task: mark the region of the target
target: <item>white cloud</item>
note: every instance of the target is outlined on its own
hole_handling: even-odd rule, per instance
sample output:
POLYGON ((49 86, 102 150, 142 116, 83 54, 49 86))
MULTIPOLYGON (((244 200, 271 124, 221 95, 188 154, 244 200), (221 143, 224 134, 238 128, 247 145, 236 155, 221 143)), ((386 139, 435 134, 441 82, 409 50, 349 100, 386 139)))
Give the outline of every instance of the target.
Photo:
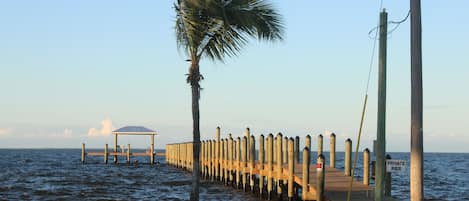
POLYGON ((108 118, 101 122, 101 128, 90 128, 88 132, 88 136, 96 137, 97 136, 107 136, 111 134, 113 128, 112 127, 112 120, 108 118))

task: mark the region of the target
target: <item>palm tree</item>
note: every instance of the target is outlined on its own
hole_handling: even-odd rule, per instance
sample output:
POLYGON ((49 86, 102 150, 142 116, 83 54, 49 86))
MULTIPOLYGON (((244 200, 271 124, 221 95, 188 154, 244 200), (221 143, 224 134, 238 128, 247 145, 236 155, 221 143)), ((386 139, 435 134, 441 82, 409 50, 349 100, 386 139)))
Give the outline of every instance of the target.
POLYGON ((193 138, 193 157, 194 161, 193 166, 193 176, 192 183, 191 200, 198 200, 200 178, 199 171, 200 134, 199 125, 200 118, 199 107, 200 92, 201 90, 200 83, 203 78, 200 72, 199 63, 203 56, 207 57, 213 60, 224 61, 225 57, 229 57, 237 55, 243 46, 247 44, 249 38, 268 41, 275 41, 282 40, 283 28, 279 13, 265 0, 177 0, 174 6, 176 14, 176 24, 175 29, 178 46, 184 49, 189 57, 190 64, 189 71, 187 75, 187 83, 191 85, 192 93, 193 138))

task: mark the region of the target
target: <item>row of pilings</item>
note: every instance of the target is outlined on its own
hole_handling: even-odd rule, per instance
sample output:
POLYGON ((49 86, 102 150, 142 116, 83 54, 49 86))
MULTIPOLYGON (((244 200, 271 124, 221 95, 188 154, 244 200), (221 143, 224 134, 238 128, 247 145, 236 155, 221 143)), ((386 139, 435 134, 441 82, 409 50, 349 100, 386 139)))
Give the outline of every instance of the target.
MULTIPOLYGON (((326 170, 323 152, 323 135, 318 135, 318 145, 316 167, 312 169, 316 171, 315 182, 310 181, 311 167, 311 135, 306 135, 305 140, 305 146, 302 152, 302 161, 300 161, 300 137, 288 137, 278 133, 274 138, 273 134, 259 136, 257 148, 255 136, 251 135, 248 127, 244 136, 234 139, 230 133, 227 138, 220 139, 220 127, 216 128, 216 139, 202 141, 200 153, 201 177, 207 180, 220 183, 257 194, 262 198, 270 200, 275 196, 279 199, 298 200, 323 200, 326 170), (314 187, 310 183, 315 183, 314 187)), ((192 172, 193 158, 193 142, 166 144, 166 163, 192 172)), ((352 141, 348 138, 345 142, 344 176, 351 176, 352 141)), ((332 133, 330 137, 330 146, 329 167, 336 169, 336 136, 332 133)), ((369 149, 364 149, 363 184, 369 186, 369 149)))

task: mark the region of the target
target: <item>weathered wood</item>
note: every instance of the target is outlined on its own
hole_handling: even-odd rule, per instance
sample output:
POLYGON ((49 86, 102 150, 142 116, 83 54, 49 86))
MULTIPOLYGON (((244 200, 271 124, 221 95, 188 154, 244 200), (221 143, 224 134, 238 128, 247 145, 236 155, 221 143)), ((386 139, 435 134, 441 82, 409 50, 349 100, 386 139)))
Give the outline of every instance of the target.
MULTIPOLYGON (((259 168, 261 172, 264 171, 264 157, 265 153, 264 144, 264 135, 261 134, 259 137, 259 168)), ((262 197, 264 185, 264 176, 261 174, 259 174, 259 194, 261 199, 262 197)))
POLYGON ((247 160, 248 154, 247 149, 248 137, 246 136, 244 136, 242 140, 242 161, 241 165, 242 169, 242 187, 245 192, 247 191, 248 181, 246 169, 247 164, 247 160))
POLYGON ((273 135, 271 132, 268 136, 267 147, 267 167, 268 171, 267 182, 267 199, 270 200, 271 200, 272 192, 273 188, 273 171, 272 173, 273 167, 273 135))
POLYGON ((108 164, 108 144, 105 144, 104 153, 103 158, 104 156, 104 163, 107 164, 108 164))
POLYGON ((349 137, 346 141, 345 145, 345 149, 344 166, 344 173, 346 176, 350 176, 351 174, 351 158, 352 146, 352 142, 350 138, 349 137))
POLYGON ((218 179, 220 176, 220 154, 220 127, 217 127, 216 130, 216 137, 215 154, 216 164, 215 165, 215 179, 218 179))
POLYGON ((131 163, 131 158, 130 157, 131 153, 130 144, 128 144, 127 149, 127 163, 131 164, 129 163, 131 163))
POLYGON ((282 142, 283 138, 282 133, 278 133, 276 137, 276 151, 277 155, 276 168, 277 173, 276 178, 277 193, 277 197, 281 198, 282 192, 282 185, 281 187, 282 181, 282 177, 283 169, 282 171, 283 164, 283 160, 282 155, 283 157, 282 142))
POLYGON ((294 146, 294 142, 293 138, 290 138, 288 142, 288 190, 287 188, 288 194, 288 198, 289 200, 293 200, 294 196, 294 173, 295 165, 294 146))
POLYGON ((300 145, 299 146, 300 142, 300 137, 298 136, 295 137, 295 142, 294 155, 295 163, 299 163, 300 159, 299 161, 299 151, 300 147, 299 149, 300 145))
POLYGON ((335 162, 336 164, 336 136, 333 132, 330 136, 330 161, 329 163, 331 168, 335 168, 336 167, 335 162))
POLYGON ((307 200, 307 197, 309 192, 310 174, 310 151, 308 147, 305 147, 303 150, 303 156, 302 161, 303 159, 302 180, 302 198, 303 200, 307 200))
POLYGON ((318 136, 318 143, 317 141, 318 145, 317 150, 317 154, 318 156, 322 154, 323 152, 323 135, 321 134, 319 135, 318 136))
POLYGON ((316 172, 317 172, 316 175, 316 200, 319 201, 323 201, 324 199, 324 195, 325 177, 325 159, 323 155, 321 154, 320 154, 317 159, 316 172))
POLYGON ((83 142, 82 145, 81 157, 81 161, 84 165, 85 161, 85 145, 83 142))
MULTIPOLYGON (((241 177, 242 166, 241 161, 241 154, 242 148, 241 144, 245 142, 241 142, 241 138, 239 137, 237 137, 236 146, 236 159, 237 163, 236 174, 236 182, 235 186, 236 188, 240 188, 242 182, 240 177, 241 177)), ((244 148, 244 145, 243 146, 244 148)))
POLYGON ((251 157, 249 158, 250 162, 250 171, 249 175, 250 179, 250 183, 251 191, 254 192, 255 178, 255 142, 255 138, 252 134, 250 137, 251 138, 249 142, 250 144, 250 149, 249 149, 251 157))
MULTIPOLYGON (((250 132, 250 130, 248 126, 245 130, 245 136, 247 140, 246 143, 248 147, 250 144, 250 138, 251 140, 250 135, 251 137, 250 132)), ((248 151, 247 160, 249 161, 251 156, 250 155, 248 151)))

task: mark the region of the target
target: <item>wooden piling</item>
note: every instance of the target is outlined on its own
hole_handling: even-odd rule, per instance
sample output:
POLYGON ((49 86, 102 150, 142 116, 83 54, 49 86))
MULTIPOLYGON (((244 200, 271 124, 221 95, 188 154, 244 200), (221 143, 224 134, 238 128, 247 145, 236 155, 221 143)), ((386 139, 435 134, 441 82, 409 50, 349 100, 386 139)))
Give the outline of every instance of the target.
POLYGON ((228 145, 228 139, 224 139, 224 149, 223 147, 224 155, 224 179, 225 185, 228 185, 229 179, 229 167, 228 162, 229 158, 228 145))
POLYGON ((288 140, 289 140, 287 136, 284 137, 283 147, 284 145, 283 150, 284 150, 283 155, 283 161, 286 163, 288 163, 288 140))
POLYGON ((236 182, 235 186, 236 188, 240 188, 242 182, 240 177, 241 177, 242 166, 241 157, 242 148, 241 144, 243 143, 243 148, 245 142, 241 142, 241 138, 239 137, 237 137, 236 146, 236 161, 237 165, 236 172, 236 182))
POLYGON ((207 152, 208 158, 207 158, 208 174, 208 179, 211 179, 213 175, 212 172, 213 174, 212 162, 211 162, 213 157, 212 152, 212 142, 213 141, 209 140, 207 142, 207 150, 208 154, 207 152))
POLYGON ((86 163, 85 162, 85 143, 82 143, 81 159, 82 164, 86 163))
POLYGON ((215 150, 215 179, 218 179, 220 175, 220 142, 220 127, 217 127, 216 130, 216 134, 215 134, 216 139, 215 150))
POLYGON ((154 157, 155 153, 154 152, 154 135, 151 135, 151 139, 150 152, 150 164, 153 165, 154 163, 155 158, 154 157))
POLYGON ((104 153, 103 158, 104 156, 104 163, 107 164, 108 164, 108 144, 105 144, 104 153))
POLYGON ((369 172, 370 156, 370 152, 368 148, 366 148, 363 153, 364 154, 363 167, 363 184, 365 185, 369 185, 369 172))
POLYGON ((282 142, 283 138, 282 133, 278 133, 276 139, 276 153, 277 159, 276 164, 276 168, 277 176, 276 174, 277 182, 276 180, 277 192, 277 197, 280 198, 281 198, 282 194, 282 182, 282 175, 283 171, 282 169, 283 161, 282 157, 283 153, 282 146, 282 142))
POLYGON ((336 164, 336 136, 333 132, 330 136, 330 161, 329 163, 331 168, 335 168, 336 167, 335 162, 336 164))
POLYGON ((129 163, 131 163, 130 153, 131 154, 130 144, 128 144, 127 149, 127 163, 131 164, 129 163))
MULTIPOLYGON (((259 166, 260 172, 263 172, 264 170, 264 152, 265 154, 264 145, 264 135, 261 134, 259 137, 259 166)), ((261 199, 262 197, 264 185, 264 176, 261 174, 259 174, 259 195, 261 199)))
POLYGON ((249 176, 250 178, 250 182, 251 192, 254 192, 255 178, 255 172, 254 174, 255 166, 255 138, 252 134, 250 137, 251 138, 249 142, 250 144, 249 143, 250 150, 249 148, 250 154, 248 155, 252 156, 249 158, 250 168, 250 172, 249 176))
POLYGON ((308 134, 305 139, 305 147, 308 147, 309 150, 311 150, 311 136, 308 134))
MULTIPOLYGON (((246 143, 247 146, 251 145, 250 144, 250 138, 251 140, 250 135, 250 130, 248 126, 245 131, 245 136, 247 140, 246 143)), ((249 161, 251 156, 249 154, 248 152, 247 159, 249 161)))
POLYGON ((310 177, 309 179, 310 173, 310 151, 308 147, 305 147, 303 150, 303 156, 302 161, 303 159, 302 178, 302 198, 303 200, 307 200, 308 197, 307 196, 309 192, 309 185, 310 177))
POLYGON ((318 156, 322 154, 323 152, 323 135, 321 134, 319 135, 318 136, 318 142, 317 142, 318 144, 317 147, 318 145, 317 150, 317 154, 318 156))
POLYGON ((211 143, 212 141, 212 149, 211 147, 212 155, 211 161, 212 165, 212 172, 211 181, 214 181, 216 178, 216 165, 217 167, 216 162, 216 140, 212 140, 211 143))
POLYGON ((234 154, 233 147, 233 140, 231 132, 229 135, 228 144, 228 166, 229 173, 228 171, 229 177, 229 182, 232 183, 234 182, 233 171, 233 152, 234 154))
POLYGON ((319 201, 323 201, 324 199, 324 195, 325 177, 325 158, 322 154, 318 156, 317 160, 316 173, 317 171, 316 178, 316 182, 317 186, 316 191, 317 189, 316 196, 316 200, 319 201))
MULTIPOLYGON (((116 154, 117 152, 117 148, 118 144, 117 146, 118 141, 117 134, 114 134, 114 153, 116 154)), ((114 155, 114 163, 117 163, 118 161, 118 157, 116 156, 118 155, 114 155)))
POLYGON ((295 163, 299 163, 300 159, 299 161, 299 151, 300 147, 299 149, 300 145, 299 146, 300 142, 300 138, 301 137, 297 136, 295 138, 295 146, 294 151, 295 157, 294 155, 295 161, 295 163))
POLYGON ((273 172, 272 174, 273 166, 273 135, 271 132, 268 137, 267 143, 267 167, 268 171, 267 182, 267 199, 270 200, 271 200, 273 183, 273 172))
POLYGON ((289 201, 293 201, 294 195, 294 171, 295 165, 294 146, 294 139, 292 138, 290 138, 288 142, 288 190, 287 188, 288 194, 288 199, 289 201))
POLYGON ((223 137, 220 141, 220 153, 221 157, 220 164, 220 181, 225 182, 226 174, 226 156, 227 158, 226 149, 226 142, 224 138, 223 137))
POLYGON ((245 170, 247 165, 247 159, 248 155, 247 150, 247 145, 248 139, 245 135, 242 140, 242 161, 241 165, 242 171, 242 185, 243 191, 247 191, 248 182, 247 173, 245 170))
POLYGON ((352 142, 350 138, 349 137, 346 141, 345 145, 345 149, 344 166, 344 172, 346 176, 351 176, 351 158, 352 146, 352 142))

